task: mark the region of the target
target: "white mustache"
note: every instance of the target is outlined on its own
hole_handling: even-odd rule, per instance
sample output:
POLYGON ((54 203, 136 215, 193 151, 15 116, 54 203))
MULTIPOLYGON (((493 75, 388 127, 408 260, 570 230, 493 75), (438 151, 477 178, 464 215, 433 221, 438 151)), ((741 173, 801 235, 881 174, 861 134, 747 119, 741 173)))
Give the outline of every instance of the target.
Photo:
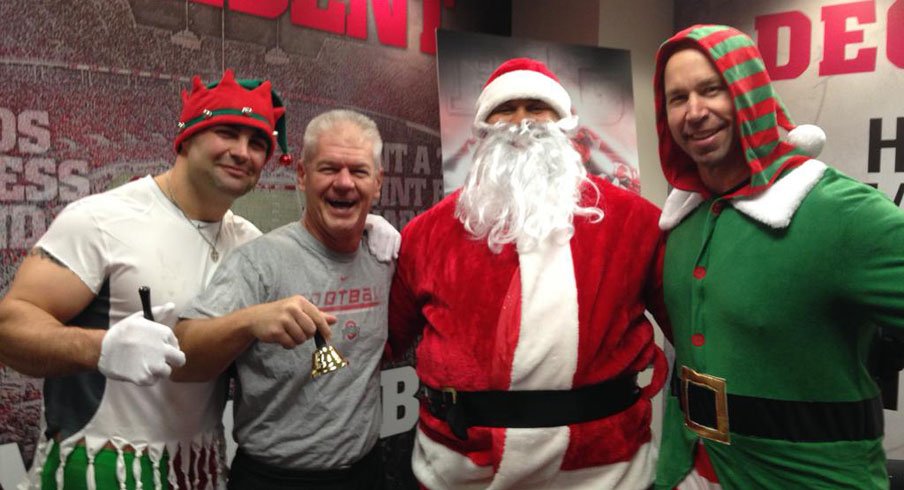
POLYGON ((552 235, 567 241, 573 233, 572 217, 577 214, 602 218, 602 212, 597 208, 584 208, 579 206, 581 185, 588 182, 579 154, 572 147, 569 137, 554 123, 541 123, 523 121, 519 124, 482 125, 476 129, 481 136, 475 149, 473 165, 467 177, 457 204, 456 216, 476 239, 486 238, 491 249, 498 254, 504 244, 516 242, 521 250, 529 249, 552 235))

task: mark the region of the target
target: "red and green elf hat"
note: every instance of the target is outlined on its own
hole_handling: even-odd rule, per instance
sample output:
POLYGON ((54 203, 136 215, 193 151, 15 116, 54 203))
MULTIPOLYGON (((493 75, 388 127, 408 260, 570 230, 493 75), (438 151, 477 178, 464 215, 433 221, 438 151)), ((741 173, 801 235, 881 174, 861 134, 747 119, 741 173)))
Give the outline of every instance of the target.
POLYGON ((675 51, 688 47, 695 47, 710 58, 727 85, 734 102, 735 113, 741 146, 751 172, 750 183, 734 195, 752 195, 764 191, 783 173, 800 165, 818 153, 826 136, 815 126, 803 125, 796 129, 785 107, 775 91, 760 54, 753 40, 743 33, 731 27, 719 25, 696 25, 679 32, 662 45, 657 53, 654 87, 661 164, 667 181, 676 188, 691 191, 705 191, 694 162, 674 141, 669 130, 664 95, 664 69, 667 61, 675 51), (779 127, 791 131, 787 140, 781 138, 779 127))
POLYGON ((270 142, 267 154, 267 160, 272 155, 274 147, 278 144, 283 154, 279 159, 282 164, 291 164, 291 157, 288 153, 288 148, 283 103, 278 94, 272 89, 269 81, 246 79, 236 80, 232 69, 227 69, 219 82, 214 82, 205 86, 197 75, 192 80, 192 89, 190 93, 186 89, 182 91, 183 107, 178 124, 179 131, 174 142, 174 148, 177 153, 183 141, 195 134, 214 125, 227 124, 247 126, 261 130, 269 136, 270 142))

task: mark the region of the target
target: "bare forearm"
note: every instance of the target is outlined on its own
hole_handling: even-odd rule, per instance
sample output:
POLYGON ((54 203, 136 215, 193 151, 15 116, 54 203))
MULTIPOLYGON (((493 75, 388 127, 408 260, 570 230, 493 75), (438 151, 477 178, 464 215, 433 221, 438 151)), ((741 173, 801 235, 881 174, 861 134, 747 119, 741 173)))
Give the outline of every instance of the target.
POLYGON ((218 318, 187 320, 180 321, 174 328, 181 348, 186 355, 187 363, 181 368, 173 372, 172 379, 179 381, 200 381, 212 379, 220 374, 243 352, 255 341, 278 344, 287 349, 295 348, 314 336, 317 331, 328 341, 331 335, 329 324, 335 323, 336 318, 322 312, 300 295, 296 295, 280 300, 248 307, 218 318))
POLYGON ((7 298, 0 305, 0 361, 21 373, 37 377, 49 377, 62 376, 96 369, 100 354, 104 331, 99 329, 93 329, 65 326, 50 314, 39 308, 25 301, 7 298))
POLYGON ((217 378, 255 339, 248 331, 248 327, 244 320, 244 312, 240 311, 229 315, 217 318, 180 320, 174 329, 178 339, 180 348, 186 355, 186 364, 182 367, 174 370, 170 378, 176 381, 205 381, 217 378))

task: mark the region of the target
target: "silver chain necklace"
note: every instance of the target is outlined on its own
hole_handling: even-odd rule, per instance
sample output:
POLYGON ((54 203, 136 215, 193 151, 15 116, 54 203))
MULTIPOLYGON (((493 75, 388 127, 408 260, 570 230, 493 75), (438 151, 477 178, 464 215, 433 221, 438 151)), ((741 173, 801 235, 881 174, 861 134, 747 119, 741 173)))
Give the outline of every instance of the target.
POLYGON ((172 204, 175 206, 190 225, 210 247, 210 257, 213 262, 218 262, 220 255, 216 247, 222 230, 222 219, 221 219, 214 239, 212 242, 201 230, 201 225, 190 219, 175 199, 172 190, 171 181, 169 176, 167 176, 167 184, 165 194, 172 204))

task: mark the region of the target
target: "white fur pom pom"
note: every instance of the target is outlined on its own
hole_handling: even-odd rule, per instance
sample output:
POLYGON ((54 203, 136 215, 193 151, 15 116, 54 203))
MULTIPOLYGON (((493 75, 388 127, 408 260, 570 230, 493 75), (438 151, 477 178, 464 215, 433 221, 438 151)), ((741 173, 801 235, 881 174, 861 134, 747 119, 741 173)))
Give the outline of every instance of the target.
POLYGON ((803 124, 796 127, 788 133, 787 141, 801 150, 810 157, 815 158, 820 154, 824 146, 826 139, 826 134, 821 128, 815 125, 803 124))

